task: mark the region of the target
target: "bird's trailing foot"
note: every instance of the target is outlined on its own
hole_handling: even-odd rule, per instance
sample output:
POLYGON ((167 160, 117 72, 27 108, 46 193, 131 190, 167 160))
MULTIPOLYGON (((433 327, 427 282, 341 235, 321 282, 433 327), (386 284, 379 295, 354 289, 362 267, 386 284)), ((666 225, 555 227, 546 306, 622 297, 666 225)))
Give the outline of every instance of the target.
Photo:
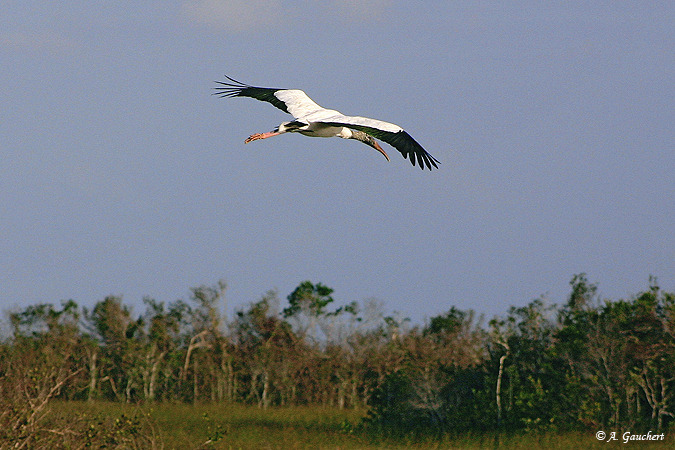
POLYGON ((276 132, 272 131, 274 132, 260 133, 256 133, 249 136, 244 142, 246 144, 256 140, 269 138, 270 137, 280 134, 279 132, 276 132))
POLYGON ((250 135, 244 142, 246 144, 259 139, 263 139, 261 137, 262 133, 257 133, 250 135))

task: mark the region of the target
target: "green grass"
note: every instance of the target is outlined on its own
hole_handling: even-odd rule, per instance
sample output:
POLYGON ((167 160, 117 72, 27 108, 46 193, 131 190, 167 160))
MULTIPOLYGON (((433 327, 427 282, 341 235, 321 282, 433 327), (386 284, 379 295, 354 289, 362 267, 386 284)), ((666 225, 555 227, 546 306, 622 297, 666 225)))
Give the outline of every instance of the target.
POLYGON ((54 402, 51 406, 52 415, 62 420, 70 418, 90 420, 96 426, 107 426, 118 417, 139 418, 146 433, 151 430, 156 436, 146 441, 141 448, 148 446, 148 441, 155 441, 156 448, 171 449, 400 449, 408 448, 431 449, 473 448, 544 449, 593 448, 675 448, 675 432, 668 436, 666 442, 650 443, 641 442, 615 443, 598 442, 593 431, 582 433, 513 434, 498 436, 491 434, 464 434, 457 436, 448 436, 439 441, 431 439, 396 438, 385 436, 374 436, 355 428, 366 411, 343 410, 321 407, 282 407, 263 410, 256 407, 239 405, 212 405, 159 404, 138 406, 115 403, 54 402), (103 423, 102 418, 107 418, 106 425, 96 425, 103 423))
POLYGON ((220 438, 214 448, 331 448, 342 447, 354 439, 343 431, 343 423, 357 423, 363 413, 352 411, 338 411, 326 408, 312 407, 272 408, 266 410, 234 404, 236 405, 172 405, 167 408, 160 406, 153 407, 152 416, 171 442, 181 442, 194 444, 206 442, 209 438, 213 440, 220 438))
POLYGON ((364 439, 345 430, 358 423, 365 412, 317 407, 293 407, 261 409, 256 407, 233 404, 213 405, 159 404, 138 406, 115 403, 105 403, 55 402, 52 406, 52 414, 61 417, 87 417, 97 423, 101 417, 145 417, 152 424, 161 447, 168 449, 186 449, 209 448, 219 449, 280 448, 297 448, 336 449, 363 448, 369 445, 364 439))

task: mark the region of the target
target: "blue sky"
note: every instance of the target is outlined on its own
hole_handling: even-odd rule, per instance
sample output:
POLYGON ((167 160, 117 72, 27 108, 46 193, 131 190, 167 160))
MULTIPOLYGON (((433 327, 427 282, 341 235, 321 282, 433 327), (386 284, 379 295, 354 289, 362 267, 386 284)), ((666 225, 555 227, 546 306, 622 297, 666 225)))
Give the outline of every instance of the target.
POLYGON ((564 303, 572 274, 586 272, 605 298, 626 298, 646 288, 652 274, 664 289, 675 291, 675 57, 675 5, 671 2, 430 2, 368 1, 184 1, 123 3, 74 1, 59 4, 25 1, 5 2, 0 17, 0 265, 0 303, 5 310, 35 303, 73 299, 87 307, 109 295, 119 295, 140 314, 144 295, 166 302, 189 297, 189 288, 225 279, 230 313, 275 288, 282 299, 306 279, 333 287, 338 304, 379 298, 386 313, 397 311, 419 323, 454 306, 493 316, 543 295, 552 303, 564 303), (289 117, 270 105, 250 99, 218 99, 211 88, 225 74, 252 85, 303 89, 319 104, 345 113, 386 120, 402 126, 442 163, 436 172, 420 171, 385 144, 391 162, 360 142, 287 135, 243 145, 249 133, 269 131, 289 117))

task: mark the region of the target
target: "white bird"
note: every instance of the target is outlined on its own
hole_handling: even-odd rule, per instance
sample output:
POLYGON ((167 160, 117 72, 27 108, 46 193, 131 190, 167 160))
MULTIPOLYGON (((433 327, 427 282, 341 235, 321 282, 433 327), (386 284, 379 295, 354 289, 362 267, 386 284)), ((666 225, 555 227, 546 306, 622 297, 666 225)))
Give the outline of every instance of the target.
POLYGON ((220 86, 216 87, 216 95, 223 97, 248 97, 267 102, 295 117, 293 121, 282 123, 271 132, 253 134, 246 139, 245 143, 267 138, 289 132, 298 132, 306 136, 321 137, 338 137, 358 140, 376 149, 389 161, 389 157, 374 138, 378 138, 396 148, 404 157, 409 159, 414 166, 417 162, 422 170, 425 166, 430 170, 440 162, 432 156, 404 130, 395 124, 363 117, 344 115, 337 111, 323 108, 313 101, 304 91, 295 89, 291 90, 249 86, 226 76, 229 82, 216 81, 220 86))

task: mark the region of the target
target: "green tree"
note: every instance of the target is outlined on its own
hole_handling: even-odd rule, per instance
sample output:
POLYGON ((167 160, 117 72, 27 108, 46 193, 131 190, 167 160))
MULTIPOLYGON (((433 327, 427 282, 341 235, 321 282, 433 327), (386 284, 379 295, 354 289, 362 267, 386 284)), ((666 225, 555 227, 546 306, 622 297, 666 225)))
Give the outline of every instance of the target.
POLYGON ((243 378, 250 383, 246 393, 246 400, 265 408, 274 403, 292 403, 298 400, 300 394, 294 386, 301 383, 305 378, 302 373, 302 369, 307 349, 293 331, 291 325, 282 318, 277 311, 278 299, 275 291, 271 291, 260 300, 250 305, 249 309, 237 311, 233 328, 233 337, 244 374, 243 378))
POLYGON ((194 402, 198 401, 202 394, 214 400, 218 398, 219 386, 223 385, 222 365, 220 361, 225 340, 222 319, 220 311, 220 304, 225 301, 226 282, 220 280, 216 286, 200 286, 192 289, 191 301, 194 306, 187 309, 186 314, 189 321, 189 329, 186 336, 187 344, 183 366, 179 376, 181 388, 186 388, 189 379, 191 383, 191 391, 183 390, 182 394, 186 397, 191 397, 194 402))
POLYGON ((130 401, 134 383, 132 372, 137 355, 133 353, 130 339, 138 328, 138 323, 132 321, 130 309, 122 303, 121 297, 113 296, 108 296, 104 300, 97 302, 91 311, 85 309, 86 325, 101 348, 99 362, 96 367, 101 373, 99 388, 104 398, 130 401), (101 386, 100 382, 107 382, 105 386, 101 386))

